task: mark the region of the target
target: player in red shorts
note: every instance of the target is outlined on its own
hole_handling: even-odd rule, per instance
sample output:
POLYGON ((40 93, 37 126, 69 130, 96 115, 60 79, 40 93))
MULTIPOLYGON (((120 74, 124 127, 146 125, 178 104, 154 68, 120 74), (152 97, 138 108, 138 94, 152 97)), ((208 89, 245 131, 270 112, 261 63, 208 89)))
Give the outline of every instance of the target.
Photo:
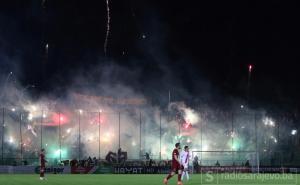
POLYGON ((41 149, 40 158, 40 180, 44 180, 45 167, 45 163, 47 162, 45 159, 45 150, 43 149, 41 149))
POLYGON ((175 148, 172 153, 172 166, 171 171, 167 177, 165 179, 164 177, 163 183, 166 184, 167 184, 169 179, 173 177, 176 173, 177 171, 178 175, 178 185, 183 185, 183 184, 181 180, 182 170, 183 168, 180 162, 179 155, 180 151, 179 153, 180 147, 180 143, 176 143, 175 146, 175 148))

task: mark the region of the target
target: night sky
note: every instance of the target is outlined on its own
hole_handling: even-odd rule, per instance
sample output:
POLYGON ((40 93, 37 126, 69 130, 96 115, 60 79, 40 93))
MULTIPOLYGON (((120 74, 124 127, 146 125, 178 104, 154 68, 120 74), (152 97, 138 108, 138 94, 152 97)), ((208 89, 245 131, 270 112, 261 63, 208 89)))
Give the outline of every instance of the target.
MULTIPOLYGON (((264 104, 286 106, 292 109, 299 108, 299 68, 298 62, 300 58, 299 46, 300 40, 299 9, 296 3, 276 0, 268 1, 156 1, 134 0, 110 0, 111 26, 106 57, 103 50, 106 28, 106 0, 84 0, 78 1, 46 0, 44 9, 40 0, 7 0, 0 3, 0 71, 4 74, 13 71, 22 85, 36 84, 35 93, 40 94, 48 93, 57 88, 62 89, 67 88, 77 74, 86 74, 90 71, 103 66, 115 65, 124 69, 111 74, 110 83, 120 83, 127 84, 137 91, 148 96, 162 96, 168 93, 168 88, 174 92, 174 99, 181 101, 192 101, 208 95, 225 98, 234 97, 241 99, 246 99, 248 71, 248 65, 252 63, 254 67, 251 80, 251 98, 252 106, 260 106, 264 104), (48 57, 45 57, 45 46, 49 43, 48 57), (184 89, 185 94, 180 92, 177 88, 184 89), (161 80, 162 76, 165 80, 162 86, 161 80)), ((97 73, 104 73, 100 69, 94 73, 93 83, 97 83, 97 73)))

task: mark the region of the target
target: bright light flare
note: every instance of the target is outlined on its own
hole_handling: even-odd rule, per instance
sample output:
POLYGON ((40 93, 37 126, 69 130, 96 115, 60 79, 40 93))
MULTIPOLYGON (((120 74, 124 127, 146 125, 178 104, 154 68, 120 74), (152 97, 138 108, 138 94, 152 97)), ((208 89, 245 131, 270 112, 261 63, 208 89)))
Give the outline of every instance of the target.
POLYGON ((60 149, 59 149, 55 151, 55 155, 60 155, 61 151, 60 149))
POLYGON ((31 108, 34 112, 37 111, 37 107, 34 105, 32 105, 31 108))
POLYGON ((186 129, 188 129, 192 127, 192 124, 187 122, 188 123, 186 123, 182 126, 186 129))
POLYGON ((90 142, 94 140, 94 138, 91 134, 89 137, 88 135, 87 141, 90 142))
POLYGON ((33 119, 33 115, 30 113, 27 118, 29 118, 27 119, 31 121, 33 119))
POLYGON ((230 137, 233 138, 237 135, 236 134, 233 130, 231 133, 230 131, 230 137))
POLYGON ((248 66, 249 72, 252 72, 253 68, 253 65, 251 64, 248 66))
POLYGON ((270 118, 267 117, 262 120, 265 126, 275 127, 275 123, 274 120, 273 120, 270 118))
POLYGON ((279 142, 278 141, 274 136, 271 136, 271 138, 274 142, 275 143, 279 142))
POLYGON ((295 129, 294 128, 291 132, 291 135, 296 135, 297 134, 297 130, 295 129))
POLYGON ((104 134, 104 137, 100 140, 106 143, 110 142, 113 136, 112 134, 108 132, 109 133, 104 134))
POLYGON ((12 143, 10 144, 14 143, 14 138, 11 136, 10 136, 8 141, 10 142, 8 143, 12 143))
POLYGON ((61 114, 57 113, 53 113, 51 119, 52 117, 52 123, 48 123, 45 125, 50 126, 58 126, 59 124, 62 125, 69 123, 69 119, 65 114, 59 113, 61 114))
POLYGON ((203 145, 202 150, 203 151, 208 151, 208 146, 207 145, 203 145))
POLYGON ((185 108, 184 111, 185 115, 184 113, 184 119, 189 123, 192 125, 197 124, 200 119, 198 114, 192 109, 188 108, 185 108))

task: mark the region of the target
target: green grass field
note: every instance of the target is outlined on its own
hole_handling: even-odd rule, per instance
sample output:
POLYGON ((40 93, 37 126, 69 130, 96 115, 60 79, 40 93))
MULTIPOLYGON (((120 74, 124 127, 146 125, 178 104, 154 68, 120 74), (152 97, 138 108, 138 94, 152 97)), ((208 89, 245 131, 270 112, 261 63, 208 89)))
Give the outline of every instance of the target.
MULTIPOLYGON (((162 180, 165 175, 102 175, 93 174, 95 175, 47 175, 47 180, 40 181, 38 175, 14 175, 0 174, 0 185, 41 185, 39 184, 48 185, 162 185, 162 180)), ((270 184, 294 185, 299 184, 297 180, 299 178, 300 180, 300 175, 290 174, 263 174, 259 175, 251 174, 242 174, 238 175, 230 174, 220 174, 216 175, 204 174, 202 175, 199 174, 195 175, 191 175, 191 179, 188 181, 183 181, 184 184, 192 185, 207 184, 226 184, 255 185, 270 184)), ((169 185, 176 185, 177 176, 169 180, 169 185)))

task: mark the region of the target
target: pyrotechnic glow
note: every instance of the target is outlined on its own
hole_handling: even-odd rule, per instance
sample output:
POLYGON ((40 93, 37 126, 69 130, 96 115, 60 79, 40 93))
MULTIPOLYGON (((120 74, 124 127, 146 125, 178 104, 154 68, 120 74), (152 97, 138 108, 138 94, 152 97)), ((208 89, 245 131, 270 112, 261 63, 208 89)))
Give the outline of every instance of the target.
POLYGON ((163 146, 161 150, 161 154, 163 155, 167 155, 167 150, 165 146, 163 146))
POLYGON ((230 137, 234 138, 235 136, 235 132, 233 130, 230 134, 230 137))
POLYGON ((181 141, 182 137, 181 133, 180 135, 174 137, 174 141, 172 142, 176 142, 181 141))
POLYGON ((101 140, 101 141, 106 142, 106 143, 111 141, 112 135, 112 134, 108 132, 109 133, 106 133, 102 139, 101 140))
POLYGON ((270 118, 267 117, 263 119, 263 122, 265 126, 269 126, 274 127, 275 126, 275 122, 270 118))
POLYGON ((132 146, 136 146, 136 142, 134 141, 132 141, 132 146))
POLYGON ((31 107, 33 111, 37 111, 37 107, 34 105, 31 106, 31 107))
POLYGON ((191 127, 193 125, 190 123, 185 123, 184 126, 185 129, 187 129, 191 127))
POLYGON ((279 141, 273 136, 269 137, 275 142, 273 143, 277 143, 279 141))
MULTIPOLYGON (((97 157, 99 140, 101 143, 101 156, 105 155, 108 150, 116 151, 118 144, 119 132, 121 139, 120 146, 127 151, 129 156, 138 156, 139 140, 140 133, 139 132, 140 121, 139 112, 142 112, 142 131, 141 135, 143 151, 151 153, 157 158, 159 151, 159 130, 161 129, 161 144, 167 146, 167 149, 162 147, 162 155, 169 158, 175 142, 182 141, 182 146, 188 145, 192 148, 204 149, 204 151, 211 150, 253 150, 255 141, 254 128, 248 125, 254 125, 254 120, 252 116, 235 115, 234 119, 239 123, 234 125, 235 134, 230 132, 230 127, 231 116, 215 113, 213 109, 209 107, 200 107, 198 112, 183 104, 177 103, 170 110, 170 114, 166 115, 158 108, 147 107, 140 110, 133 108, 122 110, 122 116, 120 120, 118 115, 119 109, 109 105, 97 103, 95 97, 91 101, 79 99, 79 104, 71 99, 66 106, 58 101, 53 103, 48 103, 48 99, 37 101, 29 100, 21 107, 13 107, 18 104, 11 104, 10 108, 5 116, 7 136, 14 136, 15 138, 4 137, 4 141, 16 150, 19 150, 20 129, 20 124, 16 114, 11 111, 22 111, 27 112, 24 117, 26 121, 22 120, 21 126, 22 142, 26 143, 26 149, 31 152, 36 148, 40 149, 40 134, 42 134, 43 147, 47 147, 47 154, 59 156, 64 150, 58 150, 58 145, 68 148, 72 152, 68 158, 76 156, 77 148, 82 143, 82 156, 95 155, 97 157), (61 128, 51 128, 46 126, 57 126, 60 122, 61 128), (31 137, 32 142, 27 142, 26 137, 31 137), (236 140, 240 140, 242 145, 239 146, 236 140), (180 119, 177 119, 177 112, 179 112, 180 119), (118 133, 118 122, 121 126, 118 133), (97 125, 100 123, 105 123, 99 127, 97 125), (204 125, 196 125, 201 122, 204 125), (199 145, 203 142, 204 145, 199 145)), ((276 133, 274 129, 278 121, 270 117, 262 117, 265 119, 260 119, 263 129, 258 129, 259 137, 261 133, 267 135, 262 139, 258 139, 259 144, 264 148, 270 143, 275 146, 278 139, 269 137, 273 134, 276 133), (266 140, 266 144, 262 143, 266 140)), ((297 130, 291 130, 296 128, 282 125, 290 137, 295 137, 297 130)), ((246 108, 248 113, 248 107, 239 103, 236 107, 237 109, 246 108)))
MULTIPOLYGON (((28 105, 24 105, 24 109, 27 111, 31 114, 32 114, 32 117, 36 117, 37 116, 36 113, 37 115, 38 106, 33 104, 26 104, 28 105)), ((29 87, 33 87, 31 86, 26 86, 29 87)))
POLYGON ((45 151, 47 152, 45 153, 50 154, 46 156, 53 159, 59 159, 60 155, 62 158, 66 158, 68 157, 67 154, 67 150, 66 148, 62 148, 60 149, 56 147, 58 146, 52 146, 48 148, 49 149, 45 151))
POLYGON ((249 72, 252 72, 253 66, 251 64, 247 67, 249 68, 249 72))
POLYGON ((62 125, 69 123, 69 120, 67 116, 61 113, 60 114, 58 113, 53 113, 52 118, 52 123, 48 123, 47 126, 58 126, 59 124, 62 125))
POLYGON ((33 118, 32 114, 30 113, 28 116, 28 120, 32 120, 33 118))
POLYGON ((105 122, 107 119, 108 118, 104 115, 100 115, 102 116, 100 118, 99 115, 95 115, 94 117, 91 117, 89 123, 92 124, 99 125, 100 122, 101 124, 105 122))
POLYGON ((296 135, 297 134, 297 130, 293 129, 291 132, 292 135, 296 135))
POLYGON ((233 150, 240 150, 242 147, 242 143, 241 139, 240 139, 236 137, 235 136, 234 140, 228 140, 227 145, 233 150))
POLYGON ((60 155, 61 151, 60 149, 59 149, 55 151, 54 155, 60 155))
POLYGON ((208 151, 208 145, 204 144, 202 148, 202 151, 208 151))
POLYGON ((86 139, 90 142, 93 141, 93 136, 92 135, 88 136, 88 139, 86 139))
POLYGON ((235 141, 232 145, 231 149, 232 147, 232 150, 238 150, 239 148, 239 143, 235 141))
POLYGON ((9 143, 14 143, 14 139, 11 135, 9 138, 9 143))
POLYGON ((188 108, 184 108, 186 109, 183 109, 185 114, 184 115, 184 119, 189 123, 193 125, 197 123, 198 123, 199 119, 199 115, 192 109, 188 108))

